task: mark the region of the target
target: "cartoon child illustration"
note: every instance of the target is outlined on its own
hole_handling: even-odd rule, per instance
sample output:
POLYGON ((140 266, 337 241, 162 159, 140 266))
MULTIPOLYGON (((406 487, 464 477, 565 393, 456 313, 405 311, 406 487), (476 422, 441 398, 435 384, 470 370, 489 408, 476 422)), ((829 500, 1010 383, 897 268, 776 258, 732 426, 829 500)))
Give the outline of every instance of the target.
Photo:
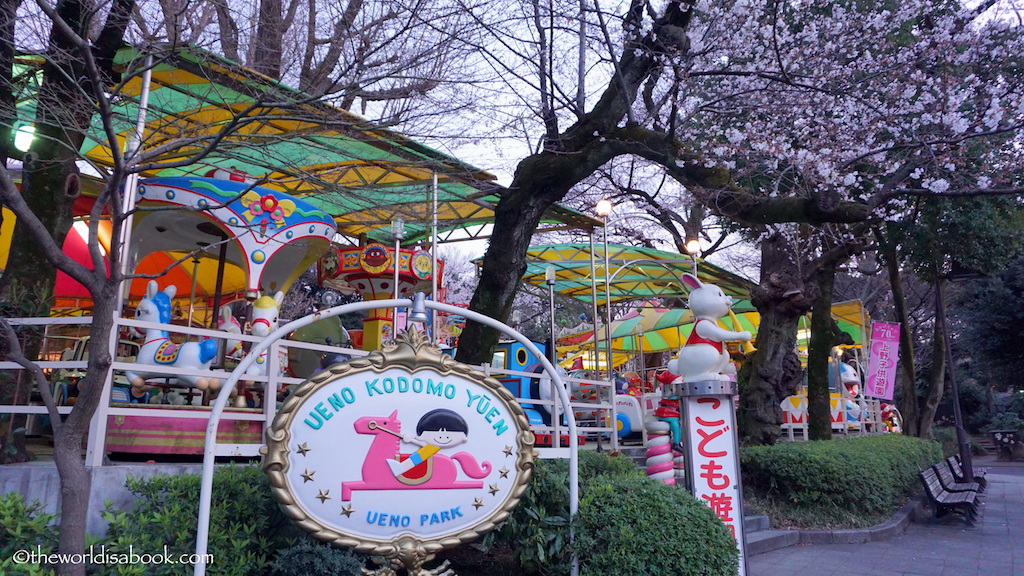
POLYGON ((439 451, 463 444, 468 441, 468 425, 460 415, 450 410, 444 409, 435 409, 423 415, 418 422, 416 428, 417 437, 413 437, 406 435, 402 437, 404 442, 421 446, 418 450, 403 461, 393 460, 386 461, 396 478, 402 477, 405 473, 422 463, 428 460, 439 451))

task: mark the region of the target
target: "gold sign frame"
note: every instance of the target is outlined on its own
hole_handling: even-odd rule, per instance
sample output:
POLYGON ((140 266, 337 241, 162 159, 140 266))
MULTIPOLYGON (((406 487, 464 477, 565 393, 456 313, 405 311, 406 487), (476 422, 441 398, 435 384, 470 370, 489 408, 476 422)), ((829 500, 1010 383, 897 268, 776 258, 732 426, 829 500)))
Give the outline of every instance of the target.
POLYGON ((520 499, 532 475, 534 463, 534 439, 525 413, 513 395, 501 383, 468 365, 459 363, 428 342, 423 334, 413 327, 399 335, 398 339, 364 357, 337 364, 312 376, 288 396, 267 433, 266 457, 263 469, 268 476, 272 494, 288 517, 298 526, 319 540, 389 559, 392 569, 406 569, 412 576, 424 576, 438 573, 442 569, 428 570, 421 566, 434 558, 437 552, 472 541, 489 532, 506 519, 520 499), (327 525, 298 502, 287 476, 291 466, 292 427, 308 410, 307 401, 323 389, 338 381, 346 381, 363 373, 376 374, 395 368, 408 370, 412 374, 429 368, 444 376, 452 375, 466 379, 486 389, 509 413, 516 443, 515 481, 500 504, 486 516, 453 535, 439 537, 405 534, 389 540, 350 534, 327 525))

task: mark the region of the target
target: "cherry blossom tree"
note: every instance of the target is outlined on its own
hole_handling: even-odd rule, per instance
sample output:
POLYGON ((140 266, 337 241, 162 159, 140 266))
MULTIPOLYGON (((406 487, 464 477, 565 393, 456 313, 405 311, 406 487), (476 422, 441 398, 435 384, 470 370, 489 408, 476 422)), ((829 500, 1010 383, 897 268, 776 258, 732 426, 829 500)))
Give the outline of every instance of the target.
MULTIPOLYGON (((670 1, 615 6, 615 14, 597 4, 525 3, 517 6, 533 27, 531 36, 500 35, 507 51, 501 65, 519 81, 519 97, 533 104, 534 152, 519 163, 509 191, 497 206, 498 219, 472 308, 499 318, 507 317, 516 281, 524 268, 523 254, 543 208, 568 196, 582 182, 618 157, 633 156, 650 161, 718 216, 743 224, 762 248, 762 277, 754 299, 763 315, 757 353, 748 364, 745 405, 751 440, 768 441, 778 417, 777 400, 794 387, 801 372, 794 356, 795 320, 815 305, 817 271, 864 245, 865 226, 901 213, 901 205, 915 197, 1019 193, 1020 147, 1016 145, 1022 113, 1022 76, 1016 73, 1022 41, 1019 21, 997 15, 995 2, 977 4, 919 1, 865 5, 843 1, 694 3, 670 1), (829 232, 831 240, 808 242, 810 235, 829 232), (593 47, 593 53, 580 49, 577 67, 575 45, 593 47)), ((470 325, 459 358, 479 361, 495 339, 483 327, 470 325)))

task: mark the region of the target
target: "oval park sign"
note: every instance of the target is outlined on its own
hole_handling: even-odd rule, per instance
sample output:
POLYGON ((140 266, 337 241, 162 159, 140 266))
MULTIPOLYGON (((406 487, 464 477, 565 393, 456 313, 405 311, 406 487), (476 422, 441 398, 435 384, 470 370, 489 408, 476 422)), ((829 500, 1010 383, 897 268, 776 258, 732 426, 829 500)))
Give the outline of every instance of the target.
POLYGON ((267 434, 267 459, 264 466, 275 498, 290 518, 318 539, 387 558, 414 573, 439 550, 468 542, 486 533, 507 517, 525 489, 533 468, 533 439, 525 414, 512 395, 498 381, 453 360, 425 341, 421 333, 412 328, 383 350, 330 367, 304 382, 286 399, 267 434))

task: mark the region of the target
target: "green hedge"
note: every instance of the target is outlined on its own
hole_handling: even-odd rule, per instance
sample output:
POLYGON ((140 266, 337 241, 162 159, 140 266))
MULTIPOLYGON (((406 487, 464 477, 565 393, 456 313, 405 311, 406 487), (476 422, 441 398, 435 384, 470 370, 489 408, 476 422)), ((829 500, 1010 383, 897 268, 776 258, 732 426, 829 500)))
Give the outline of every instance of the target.
POLYGON ((917 473, 942 459, 941 446, 936 442, 895 434, 881 435, 742 448, 741 453, 741 467, 745 493, 777 504, 800 508, 812 508, 825 514, 831 509, 838 511, 856 511, 867 515, 888 514, 898 509, 909 495, 914 494, 921 485, 917 473))
POLYGON ((25 562, 31 559, 23 557, 26 551, 48 554, 56 551, 58 537, 55 525, 56 515, 43 512, 41 503, 34 501, 27 504, 21 494, 11 492, 0 497, 0 574, 7 576, 48 576, 54 574, 51 569, 36 562, 25 562))
MULTIPOLYGON (((615 576, 634 574, 675 576, 735 574, 738 554, 735 543, 725 525, 702 503, 697 501, 684 488, 666 486, 648 479, 629 458, 582 450, 579 454, 580 504, 575 526, 576 548, 579 552, 581 576, 615 576), (686 536, 668 538, 670 534, 686 536)), ((541 460, 536 462, 534 476, 519 505, 494 536, 485 540, 485 544, 502 543, 511 547, 510 561, 519 568, 518 574, 567 574, 572 550, 568 539, 568 462, 564 460, 541 460)))
MULTIPOLYGON (((299 540, 302 535, 290 525, 271 496, 265 474, 256 466, 228 466, 217 468, 214 478, 214 499, 211 509, 208 549, 214 560, 208 567, 207 574, 226 576, 257 576, 269 574, 275 554, 299 540)), ((199 475, 159 476, 144 479, 128 478, 127 487, 137 497, 131 510, 116 510, 109 506, 102 516, 109 522, 107 534, 100 542, 109 554, 146 553, 162 553, 166 544, 167 550, 174 557, 194 553, 196 542, 196 522, 201 479, 199 475)), ((91 573, 101 575, 187 576, 192 574, 192 564, 155 563, 150 565, 136 564, 106 564, 92 567, 91 573)))
POLYGON ((664 485, 643 477, 610 477, 603 481, 590 483, 581 501, 576 523, 576 543, 580 559, 580 575, 585 576, 614 576, 631 575, 664 576, 732 576, 737 573, 738 553, 736 542, 725 525, 706 505, 696 500, 683 488, 664 485))

